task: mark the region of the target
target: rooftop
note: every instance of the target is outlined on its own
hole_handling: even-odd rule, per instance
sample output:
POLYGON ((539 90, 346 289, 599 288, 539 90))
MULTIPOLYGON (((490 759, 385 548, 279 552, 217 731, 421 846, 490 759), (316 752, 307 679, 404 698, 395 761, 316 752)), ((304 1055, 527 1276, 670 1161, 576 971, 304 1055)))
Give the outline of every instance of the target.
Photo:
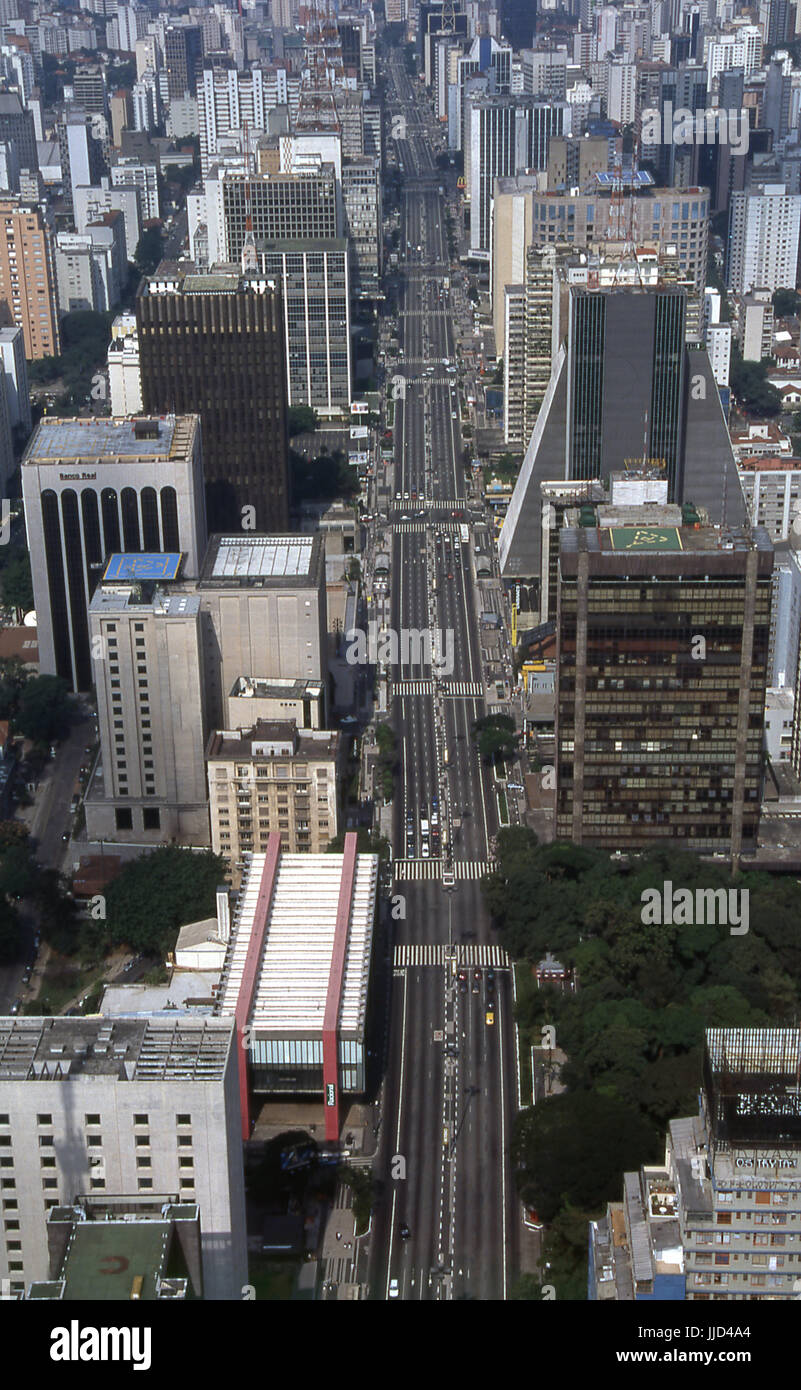
POLYGON ((198 417, 194 415, 181 416, 165 415, 160 417, 63 419, 44 417, 38 425, 27 448, 23 461, 23 467, 47 462, 95 464, 101 461, 127 463, 189 456, 193 451, 198 429, 198 417))
POLYGON ((319 581, 322 558, 321 538, 301 535, 218 535, 211 536, 202 569, 202 582, 242 587, 267 584, 282 587, 290 587, 304 579, 315 586, 319 581))
POLYGON ((65 1080, 72 1078, 129 1081, 152 1080, 221 1081, 233 1041, 233 1020, 229 1018, 158 1020, 121 1019, 113 1022, 101 1017, 70 1017, 40 1018, 32 1017, 0 1017, 0 1092, 4 1081, 65 1080))
POLYGON ((103 582, 149 580, 176 580, 182 557, 180 553, 166 553, 114 553, 110 556, 102 578, 103 582))
POLYGON ((339 731, 315 730, 299 730, 294 720, 269 721, 259 720, 251 729, 234 731, 221 730, 211 733, 206 756, 209 761, 252 757, 273 760, 273 755, 259 749, 258 745, 269 743, 283 743, 291 745, 292 752, 282 756, 293 757, 336 758, 339 742, 339 731))
MULTIPOLYGON (((344 859, 342 854, 280 854, 266 928, 264 945, 250 1021, 259 1036, 320 1035, 323 1027, 344 859)), ((378 855, 357 854, 338 1026, 341 1034, 362 1035, 365 1026, 373 928, 378 879, 378 855)), ((258 898, 268 856, 255 853, 248 861, 233 927, 221 994, 221 1012, 234 1013, 239 995, 249 943, 254 928, 258 898)))

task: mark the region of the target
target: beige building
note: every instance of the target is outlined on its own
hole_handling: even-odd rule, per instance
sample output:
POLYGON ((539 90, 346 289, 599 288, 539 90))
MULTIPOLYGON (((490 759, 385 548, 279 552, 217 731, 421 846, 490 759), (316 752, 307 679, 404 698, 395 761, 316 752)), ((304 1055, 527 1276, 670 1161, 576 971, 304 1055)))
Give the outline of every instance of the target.
POLYGON ((0 313, 6 326, 18 325, 23 331, 26 358, 31 361, 60 353, 57 311, 56 286, 51 236, 38 207, 25 205, 19 198, 6 197, 0 200, 0 218, 5 234, 0 240, 0 313))
POLYGON ((279 831, 284 852, 323 853, 339 831, 338 781, 340 752, 339 732, 300 729, 291 721, 257 722, 250 730, 214 731, 207 746, 209 805, 213 851, 228 859, 235 879, 245 854, 265 852, 270 831, 279 831))
POLYGON ((544 184, 544 175, 534 173, 496 179, 492 203, 491 289, 494 331, 496 344, 501 345, 504 341, 504 290, 507 285, 521 284, 524 278, 526 252, 533 243, 533 206, 532 193, 544 184))
MULTIPOLYGON (((207 730, 202 672, 201 610, 198 596, 157 588, 153 581, 101 583, 93 596, 89 610, 90 634, 96 685, 101 758, 85 801, 88 838, 157 844, 173 838, 189 844, 209 845, 209 832, 204 755, 207 730)), ((112 564, 136 572, 138 556, 112 556, 112 564)))
POLYGON ((257 679, 243 675, 235 683, 227 699, 226 726, 232 728, 243 728, 263 720, 294 721, 298 727, 308 730, 323 728, 326 702, 324 682, 287 678, 257 679))

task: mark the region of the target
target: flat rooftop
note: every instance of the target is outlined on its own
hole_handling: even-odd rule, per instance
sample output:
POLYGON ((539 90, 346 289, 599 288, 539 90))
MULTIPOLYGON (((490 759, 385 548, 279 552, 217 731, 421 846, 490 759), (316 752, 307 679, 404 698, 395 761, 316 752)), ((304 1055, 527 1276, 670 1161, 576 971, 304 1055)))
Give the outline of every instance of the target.
POLYGON ((120 581, 120 586, 115 588, 114 581, 104 581, 96 590, 89 604, 90 612, 104 616, 122 615, 129 610, 139 615, 146 611, 163 617, 178 618, 196 615, 200 610, 200 597, 195 593, 186 593, 179 590, 173 592, 159 589, 151 580, 133 581, 120 581))
POLYGON ((667 575, 683 574, 694 576, 708 573, 739 573, 743 571, 745 554, 756 549, 758 553, 758 573, 771 574, 773 566, 773 545, 764 527, 753 528, 687 525, 683 527, 650 525, 645 520, 641 526, 606 528, 594 526, 564 527, 560 532, 559 564, 563 575, 576 574, 579 553, 588 553, 590 574, 650 574, 648 556, 660 554, 659 573, 667 575))
POLYGON ((202 582, 214 585, 220 583, 234 586, 275 585, 281 587, 291 587, 305 580, 311 585, 319 582, 322 559, 322 543, 319 537, 294 535, 215 535, 211 537, 202 568, 202 582))
POLYGON ((251 729, 239 731, 218 730, 211 734, 207 747, 206 756, 209 761, 256 757, 270 763, 278 761, 272 754, 252 752, 253 744, 286 742, 291 743, 293 751, 283 756, 291 758, 336 759, 340 738, 339 731, 315 730, 299 730, 294 720, 270 721, 259 720, 251 729))
POLYGON ((324 689, 324 682, 316 680, 307 680, 303 678, 256 678, 242 675, 235 682, 230 693, 230 697, 243 698, 267 698, 300 699, 306 696, 317 699, 324 689))
POLYGON ((166 415, 157 417, 144 417, 140 420, 128 418, 64 419, 44 417, 34 432, 23 459, 23 466, 47 462, 95 464, 100 461, 149 461, 192 455, 197 432, 198 415, 166 415))
MULTIPOLYGON (((260 1037, 322 1036, 344 859, 342 854, 280 854, 249 1023, 260 1037)), ((366 1020, 367 997, 379 863, 377 855, 357 854, 338 1024, 340 1035, 363 1036, 366 1020)), ((255 853, 249 860, 240 893, 220 994, 220 1013, 235 1013, 267 855, 255 853)))
POLYGON ((166 1221, 131 1221, 121 1222, 77 1221, 69 1240, 61 1273, 65 1283, 63 1298, 68 1301, 129 1300, 134 1277, 142 1275, 144 1281, 141 1293, 142 1300, 150 1301, 157 1299, 156 1277, 165 1273, 173 1223, 166 1221))
POLYGON ((160 1020, 59 1017, 43 1019, 32 1017, 0 1017, 0 1094, 3 1081, 88 1079, 116 1077, 120 1081, 161 1080, 222 1081, 233 1038, 233 1018, 187 1018, 160 1020))

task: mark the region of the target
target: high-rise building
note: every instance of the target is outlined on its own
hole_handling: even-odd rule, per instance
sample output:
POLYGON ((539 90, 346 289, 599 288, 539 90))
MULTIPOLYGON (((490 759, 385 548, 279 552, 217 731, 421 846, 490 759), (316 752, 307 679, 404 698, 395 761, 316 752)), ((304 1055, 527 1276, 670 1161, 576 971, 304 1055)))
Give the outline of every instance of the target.
POLYGON ((142 414, 142 398, 138 335, 135 314, 127 313, 116 316, 111 327, 111 339, 108 350, 107 361, 111 415, 117 417, 142 414))
POLYGON ((379 291, 382 271, 383 230, 380 161, 368 155, 344 161, 342 167, 342 193, 345 227, 350 246, 352 292, 362 297, 374 295, 379 291))
POLYGON ((343 238, 325 241, 289 240, 267 243, 257 251, 261 272, 281 286, 288 370, 287 384, 289 405, 309 405, 323 417, 342 417, 351 411, 351 355, 349 257, 348 242, 343 238))
POLYGON ((113 554, 89 606, 90 641, 94 668, 101 756, 84 800, 88 839, 160 843, 170 839, 201 846, 210 843, 204 755, 207 725, 205 702, 200 601, 196 594, 172 592, 168 581, 178 573, 180 555, 113 554))
POLYGON ((86 113, 106 115, 108 110, 108 101, 105 76, 102 68, 83 67, 76 70, 73 79, 74 104, 86 113))
POLYGON ((795 288, 801 227, 801 194, 787 194, 784 184, 765 184, 760 187, 733 194, 731 206, 728 254, 727 286, 737 294, 746 295, 756 287, 762 287, 772 292, 779 288, 795 288))
POLYGON ((32 436, 22 461, 22 486, 37 619, 41 672, 63 676, 74 690, 88 691, 96 680, 89 646, 89 603, 111 552, 135 551, 183 553, 185 575, 196 576, 207 540, 199 417, 166 416, 134 420, 96 418, 67 420, 45 417, 32 436))
POLYGON ((17 327, 0 328, 0 356, 5 383, 5 389, 10 423, 12 430, 19 427, 28 435, 32 426, 24 336, 21 328, 17 327))
POLYGON ((258 721, 250 728, 213 731, 207 746, 209 809, 213 851, 229 860, 236 887, 245 854, 266 852, 270 831, 279 831, 283 851, 323 853, 339 832, 340 735, 336 732, 299 729, 293 721, 258 721))
POLYGON ((270 75, 257 66, 250 71, 239 71, 231 59, 225 58, 204 64, 197 90, 201 162, 201 171, 204 179, 216 162, 222 138, 233 134, 242 140, 246 125, 250 134, 268 131, 269 111, 277 105, 288 105, 287 72, 277 67, 270 75))
POLYGON ((201 70, 202 54, 202 34, 199 26, 189 25, 170 25, 164 32, 164 50, 169 98, 182 98, 187 91, 191 96, 196 96, 198 79, 201 70))
POLYGON ((556 838, 618 850, 671 842, 690 848, 729 852, 733 857, 756 846, 761 792, 763 723, 769 642, 773 547, 764 529, 709 527, 690 506, 616 505, 613 480, 612 505, 583 506, 559 536, 559 591, 557 609, 556 838))
POLYGON ((514 97, 510 95, 468 98, 466 119, 467 136, 470 147, 469 174, 465 170, 470 201, 470 253, 488 258, 490 249, 492 197, 496 178, 517 174, 518 170, 546 170, 550 137, 569 132, 571 113, 567 103, 548 103, 532 97, 514 97))
POLYGON ((17 91, 0 92, 0 141, 12 144, 15 148, 19 168, 38 169, 38 161, 35 126, 32 112, 23 106, 17 91))
POLYGON ((518 448, 523 444, 523 382, 525 366, 525 289, 523 285, 507 284, 504 288, 504 313, 502 346, 504 367, 503 384, 504 416, 504 442, 518 448))
POLYGON ((213 169, 205 182, 205 212, 208 228, 209 262, 241 262, 249 227, 258 251, 265 243, 288 239, 327 240, 342 236, 341 217, 338 208, 337 179, 334 165, 324 163, 315 172, 307 174, 282 173, 246 179, 244 171, 213 169))
POLYGON ((688 499, 705 508, 712 520, 741 526, 747 517, 720 397, 706 349, 686 346, 686 291, 666 274, 670 261, 645 248, 628 258, 575 255, 559 266, 560 280, 554 295, 554 342, 557 346, 551 374, 500 535, 499 548, 502 571, 508 579, 540 575, 540 484, 546 480, 589 481, 605 478, 622 466, 657 465, 666 475, 671 503, 688 499))
POLYGON ((798 1095, 801 1037, 798 1028, 707 1028, 699 1113, 669 1122, 664 1165, 650 1165, 624 1175, 624 1201, 608 1204, 605 1217, 589 1224, 589 1298, 594 1301, 768 1301, 797 1299, 798 1279, 793 1229, 801 1219, 801 1114, 798 1095))
POLYGON ((247 688, 267 677, 325 683, 324 708, 328 702, 328 653, 325 554, 322 535, 243 535, 241 531, 237 535, 212 535, 197 584, 186 587, 188 592, 198 592, 209 638, 205 645, 205 684, 210 729, 231 728, 229 698, 247 688))
POLYGON ((18 198, 2 198, 0 202, 0 220, 5 234, 0 243, 0 315, 4 326, 16 325, 22 329, 27 360, 58 355, 60 351, 55 282, 55 271, 51 235, 38 206, 29 206, 18 198))
POLYGON ((277 280, 228 272, 197 276, 191 263, 181 267, 167 263, 144 283, 137 298, 137 320, 143 404, 148 413, 198 411, 203 426, 203 460, 209 521, 212 530, 241 527, 246 508, 251 508, 249 527, 258 531, 287 529, 289 516, 285 322, 277 280))
POLYGON ((206 1299, 237 1300, 247 1280, 247 1243, 239 1097, 242 1053, 233 1017, 192 1017, 184 1014, 179 1018, 0 1018, 0 1142, 4 1156, 2 1198, 5 1238, 0 1247, 0 1277, 15 1293, 51 1276, 48 1223, 54 1212, 109 1195, 158 1210, 175 1203, 197 1204, 200 1215, 203 1292, 206 1299))

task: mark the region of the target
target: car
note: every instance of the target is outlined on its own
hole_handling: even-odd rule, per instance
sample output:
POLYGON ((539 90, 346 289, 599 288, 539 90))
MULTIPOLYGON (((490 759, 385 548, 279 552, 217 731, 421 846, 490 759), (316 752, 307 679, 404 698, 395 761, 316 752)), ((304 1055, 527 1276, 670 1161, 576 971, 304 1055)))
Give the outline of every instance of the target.
POLYGON ((467 993, 467 972, 461 969, 458 973, 458 985, 460 993, 467 993))
POLYGON ((64 832, 62 835, 62 839, 63 843, 68 841, 70 837, 68 832, 64 832))
POLYGON ((397 1278, 394 1278, 390 1280, 388 1296, 391 1299, 395 1299, 399 1298, 399 1282, 397 1278))
POLYGON ((405 491, 403 495, 403 500, 410 500, 410 495, 409 491, 405 491))
POLYGON ((424 841, 421 847, 421 857, 425 859, 430 858, 430 850, 429 845, 424 841))
POLYGON ((448 580, 453 580, 453 576, 454 577, 452 572, 449 572, 446 576, 448 580))
POLYGON ((481 972, 479 969, 474 969, 473 976, 472 993, 479 993, 481 977, 481 972))
POLYGON ((485 1022, 487 1026, 493 1026, 495 1021, 494 1016, 494 1011, 490 1008, 486 1013, 485 1018, 485 1022))
POLYGON ((495 972, 493 968, 489 968, 486 973, 486 982, 488 990, 493 989, 495 984, 495 972))
POLYGON ((451 417, 454 421, 455 420, 459 417, 457 417, 457 412, 452 410, 451 417))
POLYGON ((21 1005, 21 1001, 19 998, 15 1000, 10 1009, 10 1013, 15 1016, 19 1011, 21 1005))
POLYGON ((402 500, 402 493, 399 491, 395 493, 395 500, 402 500))
POLYGON ((405 1240, 409 1239, 411 1234, 409 1226, 405 1222, 401 1224, 400 1233, 401 1239, 405 1240))

